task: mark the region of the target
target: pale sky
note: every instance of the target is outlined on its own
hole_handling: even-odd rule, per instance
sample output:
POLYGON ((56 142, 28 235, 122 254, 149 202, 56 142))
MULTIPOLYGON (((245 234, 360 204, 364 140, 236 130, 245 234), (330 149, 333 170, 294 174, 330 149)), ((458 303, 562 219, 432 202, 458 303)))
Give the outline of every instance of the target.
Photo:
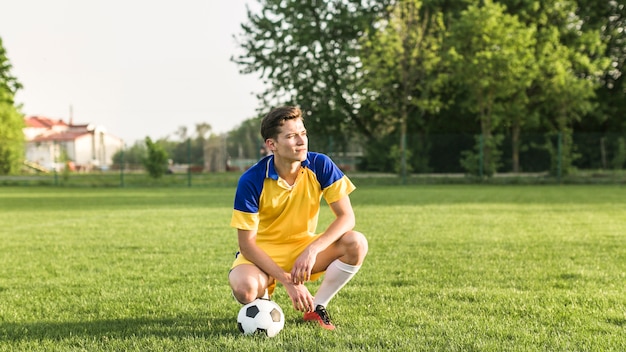
POLYGON ((240 24, 247 21, 245 5, 256 6, 256 1, 247 0, 0 0, 0 35, 9 60, 13 66, 12 73, 25 87, 16 94, 16 102, 23 104, 22 111, 26 116, 38 115, 69 122, 70 110, 75 124, 91 123, 103 126, 108 133, 123 139, 128 146, 148 136, 155 139, 167 136, 177 140, 176 132, 181 125, 194 132, 196 123, 208 122, 216 133, 227 132, 245 120, 256 116, 257 101, 254 94, 262 91, 263 85, 257 75, 239 75, 239 67, 230 60, 231 55, 241 53, 232 35, 241 33, 240 24))

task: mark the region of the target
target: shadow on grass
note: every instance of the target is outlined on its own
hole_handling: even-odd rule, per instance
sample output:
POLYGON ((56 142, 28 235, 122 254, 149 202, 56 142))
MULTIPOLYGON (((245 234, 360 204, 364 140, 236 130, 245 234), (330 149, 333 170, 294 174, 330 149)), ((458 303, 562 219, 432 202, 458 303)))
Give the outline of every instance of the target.
POLYGON ((145 338, 208 338, 220 336, 224 337, 239 336, 239 332, 233 324, 233 320, 225 318, 213 319, 198 317, 183 317, 161 318, 138 317, 134 318, 128 318, 82 321, 72 321, 64 322, 46 321, 22 323, 4 322, 0 325, 0 341, 27 341, 48 339, 53 340, 62 340, 70 338, 108 339, 145 338))

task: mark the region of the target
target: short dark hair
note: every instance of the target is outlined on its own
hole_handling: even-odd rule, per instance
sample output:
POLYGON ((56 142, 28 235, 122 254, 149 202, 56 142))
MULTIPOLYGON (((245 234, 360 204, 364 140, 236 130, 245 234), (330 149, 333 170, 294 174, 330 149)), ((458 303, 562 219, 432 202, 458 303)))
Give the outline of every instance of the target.
POLYGON ((283 106, 272 109, 262 120, 261 123, 261 134, 264 140, 264 141, 271 138, 276 139, 280 131, 280 127, 283 127, 284 121, 294 119, 299 119, 304 120, 300 108, 293 106, 283 106))

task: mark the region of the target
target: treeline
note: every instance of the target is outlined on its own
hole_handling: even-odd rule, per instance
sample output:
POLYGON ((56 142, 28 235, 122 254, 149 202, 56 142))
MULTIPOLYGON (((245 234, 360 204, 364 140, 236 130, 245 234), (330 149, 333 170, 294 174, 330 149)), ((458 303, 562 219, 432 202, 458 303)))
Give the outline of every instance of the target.
MULTIPOLYGON (((542 147, 551 154, 550 170, 570 171, 577 158, 574 133, 601 133, 623 135, 626 125, 626 89, 624 82, 626 51, 626 9, 623 1, 569 0, 478 0, 458 1, 436 0, 373 1, 325 0, 259 0, 260 9, 248 12, 248 19, 237 38, 242 52, 232 58, 244 73, 259 75, 270 87, 259 95, 265 110, 280 104, 297 104, 305 110, 311 144, 323 152, 327 141, 332 139, 334 151, 346 149, 353 143, 361 143, 366 150, 361 166, 369 170, 389 171, 401 162, 401 172, 435 172, 437 150, 433 149, 432 136, 454 134, 471 137, 472 142, 456 163, 470 173, 494 174, 505 162, 514 171, 520 171, 525 148, 522 136, 529 134, 543 136, 542 147)), ((244 124, 227 138, 258 133, 257 124, 244 124)), ((614 138, 606 148, 623 148, 623 138, 614 138)), ((251 150, 259 144, 248 138, 251 150)))
POLYGON ((205 145, 212 139, 219 139, 219 136, 211 135, 212 126, 207 123, 198 123, 195 127, 195 131, 190 131, 184 126, 180 126, 175 134, 178 140, 172 140, 168 137, 159 139, 154 141, 148 137, 143 140, 136 141, 134 144, 114 154, 112 158, 114 164, 119 165, 127 165, 135 168, 140 167, 144 168, 153 176, 159 177, 167 172, 171 164, 180 164, 193 165, 203 167, 205 163, 205 145))

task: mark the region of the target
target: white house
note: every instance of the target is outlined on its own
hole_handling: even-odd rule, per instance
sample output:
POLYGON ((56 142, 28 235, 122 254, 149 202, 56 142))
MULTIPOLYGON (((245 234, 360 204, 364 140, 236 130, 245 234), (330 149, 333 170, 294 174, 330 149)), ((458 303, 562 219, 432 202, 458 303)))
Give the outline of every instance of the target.
POLYGON ((24 132, 27 141, 26 146, 26 160, 49 170, 60 170, 65 166, 63 160, 70 161, 77 170, 108 169, 113 163, 112 158, 115 153, 123 148, 124 144, 121 139, 106 133, 104 128, 90 124, 74 125, 71 120, 69 124, 61 120, 55 120, 38 116, 26 117, 24 132))

